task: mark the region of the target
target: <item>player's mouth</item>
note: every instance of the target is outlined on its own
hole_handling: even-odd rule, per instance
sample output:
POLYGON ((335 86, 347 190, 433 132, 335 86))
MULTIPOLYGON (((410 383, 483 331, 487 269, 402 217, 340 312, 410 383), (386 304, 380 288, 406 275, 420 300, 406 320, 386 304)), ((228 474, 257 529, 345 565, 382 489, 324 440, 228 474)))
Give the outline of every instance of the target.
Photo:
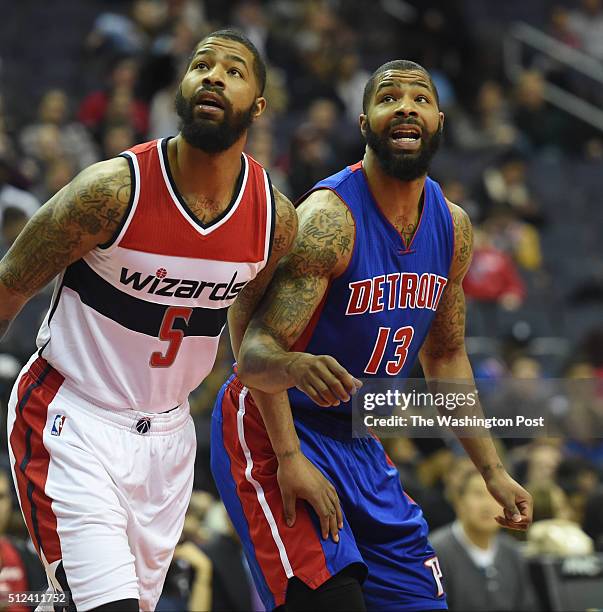
POLYGON ((398 125, 393 128, 390 133, 390 141, 395 148, 410 151, 415 151, 419 149, 422 143, 421 136, 422 132, 420 127, 415 125, 405 124, 407 125, 398 125))
POLYGON ((195 100, 195 107, 200 112, 207 115, 212 115, 216 116, 223 113, 225 108, 224 103, 219 95, 209 92, 203 92, 197 96, 195 100))

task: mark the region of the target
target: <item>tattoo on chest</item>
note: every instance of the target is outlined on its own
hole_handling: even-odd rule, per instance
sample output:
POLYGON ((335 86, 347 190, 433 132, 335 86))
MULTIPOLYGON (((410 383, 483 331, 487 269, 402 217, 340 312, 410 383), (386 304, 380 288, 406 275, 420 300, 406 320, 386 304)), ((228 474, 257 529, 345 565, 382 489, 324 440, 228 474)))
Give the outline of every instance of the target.
POLYGON ((224 212, 228 206, 228 203, 225 204, 217 200, 203 196, 194 196, 185 198, 188 206, 191 211, 200 222, 205 223, 211 222, 224 212))

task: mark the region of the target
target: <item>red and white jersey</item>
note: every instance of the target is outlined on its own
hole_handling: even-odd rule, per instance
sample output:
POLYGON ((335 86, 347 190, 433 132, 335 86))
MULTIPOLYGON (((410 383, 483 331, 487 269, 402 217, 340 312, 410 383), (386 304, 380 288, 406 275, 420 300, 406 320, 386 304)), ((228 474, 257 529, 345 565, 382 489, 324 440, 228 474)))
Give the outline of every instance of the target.
POLYGON ((65 269, 57 281, 50 309, 38 335, 39 354, 65 377, 65 385, 99 405, 115 410, 133 409, 153 413, 167 411, 186 401, 188 394, 199 385, 212 369, 228 309, 244 286, 264 268, 270 255, 275 219, 275 204, 269 177, 261 165, 243 153, 241 171, 232 201, 223 213, 209 224, 203 224, 194 216, 177 190, 170 172, 167 154, 167 138, 138 145, 122 154, 129 162, 132 178, 130 205, 123 222, 110 243, 98 247, 65 269))

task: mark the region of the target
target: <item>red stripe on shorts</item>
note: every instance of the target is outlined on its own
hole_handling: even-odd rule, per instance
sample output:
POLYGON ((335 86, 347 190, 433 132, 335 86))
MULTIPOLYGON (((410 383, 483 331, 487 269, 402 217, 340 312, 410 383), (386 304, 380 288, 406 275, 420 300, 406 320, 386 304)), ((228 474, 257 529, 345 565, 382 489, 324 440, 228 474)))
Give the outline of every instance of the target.
MULTIPOLYGON (((320 539, 303 500, 298 500, 296 507, 296 521, 292 529, 286 525, 281 495, 277 479, 278 463, 257 408, 250 396, 245 397, 244 435, 253 463, 251 475, 261 486, 294 574, 312 588, 316 588, 331 577, 320 539)), ((230 457, 231 471, 249 528, 249 534, 254 547, 257 560, 275 600, 275 606, 284 605, 288 579, 267 519, 261 507, 256 489, 246 478, 247 460, 239 438, 237 418, 241 385, 238 379, 234 379, 225 392, 222 407, 224 444, 230 457)))
POLYGON ((45 493, 50 456, 43 443, 43 432, 46 425, 48 406, 53 400, 64 379, 43 358, 38 358, 19 381, 15 421, 10 436, 10 444, 15 457, 15 472, 21 504, 27 527, 38 553, 43 552, 47 562, 51 563, 62 558, 56 518, 52 510, 52 501, 45 493))

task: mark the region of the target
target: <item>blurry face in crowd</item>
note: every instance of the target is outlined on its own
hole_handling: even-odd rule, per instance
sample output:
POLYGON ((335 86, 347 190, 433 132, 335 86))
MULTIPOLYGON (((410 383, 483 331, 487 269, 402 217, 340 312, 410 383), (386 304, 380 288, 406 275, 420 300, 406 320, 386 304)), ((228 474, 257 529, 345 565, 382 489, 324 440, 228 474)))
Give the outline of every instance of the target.
POLYGON ((444 115, 439 111, 434 92, 426 73, 416 70, 387 70, 377 77, 373 94, 367 109, 367 114, 360 117, 361 130, 369 147, 374 151, 384 172, 393 177, 403 181, 414 180, 426 174, 430 163, 440 144, 444 115))
POLYGON ((483 479, 479 473, 476 472, 467 478, 463 488, 459 493, 457 497, 455 506, 458 518, 464 526, 474 531, 482 533, 495 533, 500 528, 493 518, 501 513, 501 509, 498 504, 489 493, 483 479))
POLYGON ((7 527, 12 508, 12 505, 10 493, 10 485, 8 475, 4 472, 0 472, 0 535, 4 533, 7 527))
POLYGON ((176 95, 176 110, 181 120, 181 134, 189 145, 209 153, 216 153, 226 150, 242 137, 251 124, 265 109, 265 99, 258 94, 258 85, 253 69, 254 56, 246 47, 236 41, 210 37, 199 46, 176 95))

